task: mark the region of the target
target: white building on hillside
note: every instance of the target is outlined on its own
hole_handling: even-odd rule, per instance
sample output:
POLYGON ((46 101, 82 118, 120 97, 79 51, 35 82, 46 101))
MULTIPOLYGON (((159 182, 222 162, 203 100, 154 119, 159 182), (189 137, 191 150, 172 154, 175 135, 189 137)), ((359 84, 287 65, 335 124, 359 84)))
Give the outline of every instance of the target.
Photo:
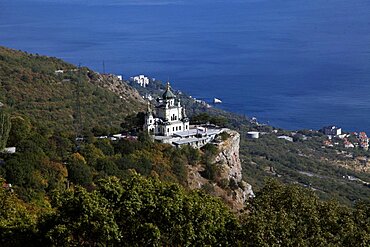
POLYGON ((326 126, 328 127, 324 127, 322 130, 323 133, 328 136, 338 136, 342 134, 342 129, 338 127, 334 126, 326 126))
POLYGON ((172 92, 169 83, 167 83, 167 87, 161 98, 157 100, 158 104, 155 108, 156 112, 153 112, 148 101, 148 108, 145 120, 144 129, 153 136, 155 141, 171 144, 172 145, 178 147, 186 145, 196 148, 200 148, 216 139, 216 136, 223 132, 229 130, 224 128, 219 128, 216 126, 207 126, 203 127, 197 126, 190 127, 188 118, 186 115, 184 107, 182 107, 179 99, 172 92))
POLYGON ((157 136, 171 136, 176 133, 189 130, 189 120, 185 113, 185 109, 182 107, 179 99, 176 99, 176 97, 171 90, 169 83, 167 83, 167 87, 165 91, 162 96, 162 98, 158 100, 159 105, 156 106, 156 114, 154 114, 148 102, 148 111, 145 118, 145 122, 144 129, 148 131, 151 134, 157 136))
POLYGON ((138 83, 141 87, 146 87, 149 83, 150 82, 149 78, 143 75, 137 75, 139 76, 131 77, 131 78, 134 82, 138 83))

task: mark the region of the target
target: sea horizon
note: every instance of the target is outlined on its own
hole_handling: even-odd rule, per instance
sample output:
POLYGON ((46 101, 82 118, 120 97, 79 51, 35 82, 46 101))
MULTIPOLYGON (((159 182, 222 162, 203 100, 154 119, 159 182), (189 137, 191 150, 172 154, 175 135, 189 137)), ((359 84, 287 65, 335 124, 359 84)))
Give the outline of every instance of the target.
POLYGON ((106 72, 123 75, 125 79, 140 73, 166 82, 168 77, 174 87, 196 98, 211 100, 215 97, 224 101, 218 107, 225 110, 256 118, 273 126, 290 130, 301 129, 317 129, 329 125, 337 125, 347 131, 370 131, 370 45, 370 16, 367 12, 370 8, 370 3, 364 0, 349 2, 344 0, 284 1, 251 0, 243 1, 170 1, 133 1, 66 1, 18 0, 0 3, 0 45, 33 53, 57 57, 74 64, 80 64, 103 73, 103 60, 106 72))

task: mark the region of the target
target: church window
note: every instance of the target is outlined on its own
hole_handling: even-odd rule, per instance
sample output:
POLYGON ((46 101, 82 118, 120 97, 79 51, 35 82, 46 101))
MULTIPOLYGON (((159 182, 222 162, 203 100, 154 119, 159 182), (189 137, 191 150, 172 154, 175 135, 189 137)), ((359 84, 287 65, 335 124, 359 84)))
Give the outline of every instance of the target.
POLYGON ((171 129, 167 128, 167 132, 171 131, 169 130, 171 129))
POLYGON ((177 132, 178 128, 176 125, 176 130, 177 132))
POLYGON ((158 132, 160 132, 160 128, 158 126, 158 132))
POLYGON ((179 130, 181 130, 181 126, 179 126, 179 130))
POLYGON ((175 127, 173 127, 173 131, 175 131, 175 127))

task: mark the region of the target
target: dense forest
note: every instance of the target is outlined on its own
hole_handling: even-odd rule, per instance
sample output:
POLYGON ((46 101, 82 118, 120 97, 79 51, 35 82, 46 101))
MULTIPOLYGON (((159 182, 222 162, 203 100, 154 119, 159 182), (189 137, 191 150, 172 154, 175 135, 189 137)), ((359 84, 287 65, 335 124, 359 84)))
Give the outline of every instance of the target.
MULTIPOLYGON (((154 143, 149 136, 141 131, 144 105, 137 92, 124 82, 122 87, 110 76, 103 76, 82 67, 79 73, 56 74, 55 70, 76 70, 75 66, 67 64, 58 59, 24 53, 0 47, 0 79, 1 87, 0 100, 3 105, 0 109, 0 149, 7 147, 16 147, 16 153, 0 152, 0 246, 311 246, 370 246, 370 217, 369 188, 361 184, 341 180, 342 175, 353 175, 367 181, 370 175, 330 164, 337 159, 347 160, 337 155, 336 149, 321 149, 323 137, 321 133, 301 131, 301 135, 308 136, 307 141, 297 137, 293 143, 278 139, 277 135, 290 133, 264 125, 259 126, 240 116, 213 108, 209 109, 195 103, 184 94, 180 94, 194 124, 207 122, 235 129, 241 133, 241 154, 244 178, 255 186, 255 197, 250 199, 243 210, 236 212, 231 210, 224 201, 212 195, 212 185, 222 182, 217 180, 218 169, 216 164, 211 162, 218 151, 214 145, 207 145, 200 150, 189 147, 175 148, 167 144, 154 143), (190 190, 187 185, 188 167, 202 165, 205 169, 202 176, 210 182, 198 190, 190 190), (76 139, 75 112, 75 102, 77 89, 81 95, 81 110, 83 117, 83 139, 76 139), (256 130, 267 133, 257 140, 246 139, 246 132, 256 130), (127 134, 127 138, 116 140, 98 137, 120 132, 127 134), (306 176, 299 171, 309 172, 318 176, 306 176)), ((230 190, 233 184, 221 184, 225 190, 230 190)), ((161 92, 161 85, 154 90, 150 88, 151 92, 161 92)), ((367 155, 366 151, 358 151, 356 155, 367 155)), ((227 136, 219 135, 223 141, 227 136)))
POLYGON ((246 212, 236 216, 218 199, 199 191, 187 191, 177 184, 162 182, 157 178, 145 178, 133 172, 128 179, 122 180, 112 177, 98 180, 93 189, 75 186, 62 191, 54 191, 50 198, 50 206, 42 207, 22 201, 13 193, 0 189, 1 204, 0 221, 1 246, 107 246, 111 245, 124 246, 369 246, 370 242, 370 205, 358 202, 354 208, 348 208, 336 202, 321 201, 310 191, 294 185, 287 186, 275 181, 268 181, 265 186, 248 205, 246 212))

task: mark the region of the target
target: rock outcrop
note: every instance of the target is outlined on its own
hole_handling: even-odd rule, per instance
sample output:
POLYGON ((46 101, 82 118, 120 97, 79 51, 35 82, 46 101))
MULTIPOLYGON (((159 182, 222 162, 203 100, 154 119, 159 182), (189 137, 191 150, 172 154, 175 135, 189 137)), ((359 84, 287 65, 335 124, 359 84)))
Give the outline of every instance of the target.
POLYGON ((248 198, 254 196, 251 185, 242 180, 242 168, 239 153, 240 135, 238 132, 230 130, 225 130, 228 138, 226 140, 222 141, 220 137, 214 145, 218 146, 219 151, 212 161, 217 167, 217 177, 214 181, 210 181, 201 176, 202 171, 204 171, 204 167, 201 166, 189 167, 188 182, 189 187, 193 189, 197 189, 206 187, 210 187, 210 193, 220 197, 230 205, 233 210, 238 211, 243 208, 248 198))
POLYGON ((133 102, 137 104, 139 110, 144 110, 146 106, 146 101, 142 98, 137 90, 130 86, 124 81, 120 80, 117 76, 111 75, 105 75, 94 73, 90 78, 90 82, 95 85, 109 90, 117 95, 123 100, 133 102))
POLYGON ((240 133, 234 131, 228 130, 224 131, 229 135, 228 139, 222 142, 218 145, 219 149, 219 154, 215 158, 215 162, 219 165, 220 169, 220 176, 223 178, 234 179, 237 181, 241 181, 242 177, 242 172, 241 174, 242 169, 239 154, 240 133))

